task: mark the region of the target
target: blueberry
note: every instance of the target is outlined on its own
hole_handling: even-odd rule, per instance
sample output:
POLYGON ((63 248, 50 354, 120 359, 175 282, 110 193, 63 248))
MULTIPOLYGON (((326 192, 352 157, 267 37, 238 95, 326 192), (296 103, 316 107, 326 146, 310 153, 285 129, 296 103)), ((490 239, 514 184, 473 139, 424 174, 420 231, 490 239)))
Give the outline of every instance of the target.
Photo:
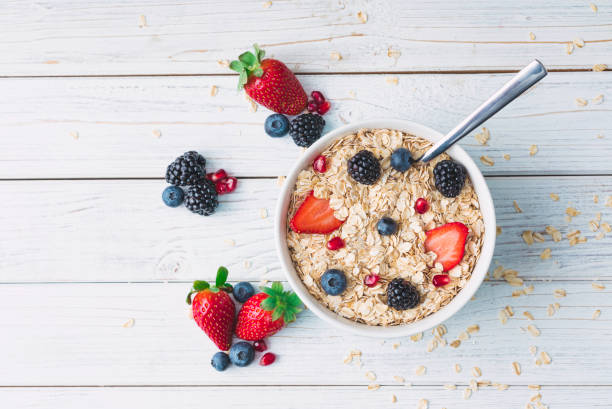
POLYGON ((281 114, 272 114, 266 119, 265 124, 265 131, 269 136, 274 137, 281 137, 285 135, 289 132, 290 124, 288 118, 281 114))
POLYGON ((398 148, 392 153, 390 162, 392 167, 397 171, 404 172, 410 168, 412 161, 412 159, 410 151, 404 148, 398 148))
POLYGON ((242 303, 246 302, 248 299, 254 295, 255 291, 251 284, 248 282, 240 282, 235 285, 233 289, 234 298, 239 302, 242 303))
POLYGON ((211 365, 218 371, 224 371, 230 363, 230 359, 226 352, 218 352, 213 355, 213 356, 211 360, 211 365))
POLYGON ((170 207, 177 207, 183 202, 184 194, 183 190, 179 187, 175 186, 170 186, 163 190, 162 197, 165 204, 170 207))
POLYGON ((377 224, 377 229, 380 235, 390 235, 394 234, 397 230, 398 226, 397 224, 392 218, 388 217, 382 217, 377 224))
POLYGON ((330 269, 325 272, 322 276, 320 281, 323 289, 327 294, 332 295, 339 295, 345 290, 347 285, 346 278, 345 274, 340 270, 334 269, 330 269))
POLYGON ((253 361, 255 353, 253 346, 247 342, 242 341, 233 345, 230 349, 229 353, 229 357, 232 363, 237 366, 242 367, 249 365, 253 361))

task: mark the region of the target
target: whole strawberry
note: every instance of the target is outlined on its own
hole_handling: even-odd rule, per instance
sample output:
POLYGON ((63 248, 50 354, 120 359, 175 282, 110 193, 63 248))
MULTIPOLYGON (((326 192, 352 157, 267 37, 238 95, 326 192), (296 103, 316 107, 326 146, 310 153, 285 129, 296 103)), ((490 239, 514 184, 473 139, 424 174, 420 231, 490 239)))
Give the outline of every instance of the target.
POLYGON ((276 282, 270 287, 265 287, 261 288, 262 292, 253 296, 244 303, 239 313, 236 330, 236 335, 240 338, 249 341, 256 341, 272 335, 279 331, 288 323, 293 322, 300 311, 301 301, 295 293, 288 291, 283 291, 282 283, 276 282))
POLYGON ((211 287, 209 283, 205 281, 195 281, 192 288, 187 297, 187 303, 192 305, 193 317, 195 321, 198 325, 216 345, 220 350, 225 351, 229 350, 232 339, 235 321, 235 305, 229 294, 225 291, 231 291, 231 285, 226 283, 228 271, 224 266, 218 269, 215 285, 211 287), (192 299, 193 293, 197 294, 192 299))
POLYGON ((297 115, 305 109, 308 101, 307 95, 296 76, 280 61, 273 59, 263 59, 265 52, 254 44, 255 54, 248 52, 241 54, 237 60, 231 62, 230 68, 240 74, 238 88, 243 89, 254 101, 275 112, 287 115, 297 115))

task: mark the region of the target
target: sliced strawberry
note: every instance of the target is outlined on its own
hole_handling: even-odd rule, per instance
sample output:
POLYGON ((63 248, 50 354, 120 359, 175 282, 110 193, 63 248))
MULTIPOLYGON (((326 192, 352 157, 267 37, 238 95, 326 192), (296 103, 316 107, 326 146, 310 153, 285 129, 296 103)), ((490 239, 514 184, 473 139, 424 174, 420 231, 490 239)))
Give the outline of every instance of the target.
POLYGON ((426 232, 427 238, 425 242, 425 250, 432 251, 437 255, 436 262, 440 262, 443 266, 445 272, 458 265, 464 255, 466 238, 467 238, 469 231, 465 225, 459 222, 452 222, 426 232))
POLYGON ((337 219, 334 215, 334 210, 330 208, 328 199, 317 199, 312 191, 310 193, 291 219, 290 226, 293 231, 299 233, 325 234, 333 232, 345 222, 337 219))

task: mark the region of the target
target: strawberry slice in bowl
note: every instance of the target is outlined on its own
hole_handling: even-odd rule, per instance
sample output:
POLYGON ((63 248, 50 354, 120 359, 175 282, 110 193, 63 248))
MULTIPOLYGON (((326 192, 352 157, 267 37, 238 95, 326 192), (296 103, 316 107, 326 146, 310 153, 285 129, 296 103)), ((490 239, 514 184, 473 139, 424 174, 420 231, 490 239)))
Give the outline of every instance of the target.
POLYGON ((452 222, 426 232, 427 238, 424 245, 427 251, 432 251, 437 255, 436 262, 442 263, 443 271, 448 271, 458 265, 462 259, 465 251, 465 245, 469 230, 463 223, 457 222, 452 222))
POLYGON ((330 233, 338 229, 345 222, 334 217, 334 211, 329 205, 329 200, 316 198, 312 190, 298 209, 291 220, 290 225, 291 229, 297 233, 324 234, 330 233))

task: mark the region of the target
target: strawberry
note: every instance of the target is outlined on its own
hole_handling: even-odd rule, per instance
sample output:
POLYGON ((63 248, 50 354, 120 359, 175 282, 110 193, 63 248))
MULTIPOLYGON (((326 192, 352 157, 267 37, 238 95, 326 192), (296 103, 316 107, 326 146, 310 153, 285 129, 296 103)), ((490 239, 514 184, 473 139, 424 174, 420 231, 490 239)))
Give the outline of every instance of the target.
POLYGON ((464 254, 466 238, 469 232, 468 228, 463 224, 459 222, 452 222, 426 232, 426 236, 425 247, 426 251, 432 251, 437 255, 436 262, 440 262, 443 266, 443 271, 447 271, 459 264, 464 254))
POLYGON ((225 351, 229 350, 231 344, 235 321, 235 304, 226 291, 231 291, 231 285, 226 283, 228 271, 224 266, 218 269, 215 286, 211 287, 209 283, 205 281, 195 281, 192 288, 187 297, 187 303, 192 305, 193 317, 198 325, 216 345, 220 350, 225 351), (197 294, 192 299, 193 293, 197 294))
POLYGON ((241 54, 238 59, 230 63, 230 68, 240 74, 238 88, 239 90, 244 88, 249 97, 261 105, 275 112, 287 115, 297 115, 305 109, 308 101, 307 95, 296 76, 280 61, 273 59, 263 59, 265 52, 254 44, 255 54, 248 52, 241 54))
POLYGON ((290 291, 283 291, 283 285, 278 282, 274 282, 271 287, 261 287, 262 292, 253 296, 244 303, 238 315, 238 319, 236 329, 236 335, 240 338, 249 341, 257 341, 274 334, 279 331, 288 323, 293 322, 300 311, 301 302, 297 295, 290 291))
POLYGON ((297 233, 304 233, 325 234, 330 233, 339 228, 345 222, 337 219, 334 215, 334 210, 329 207, 329 200, 316 198, 312 190, 294 215, 290 222, 290 226, 293 231, 297 233))

